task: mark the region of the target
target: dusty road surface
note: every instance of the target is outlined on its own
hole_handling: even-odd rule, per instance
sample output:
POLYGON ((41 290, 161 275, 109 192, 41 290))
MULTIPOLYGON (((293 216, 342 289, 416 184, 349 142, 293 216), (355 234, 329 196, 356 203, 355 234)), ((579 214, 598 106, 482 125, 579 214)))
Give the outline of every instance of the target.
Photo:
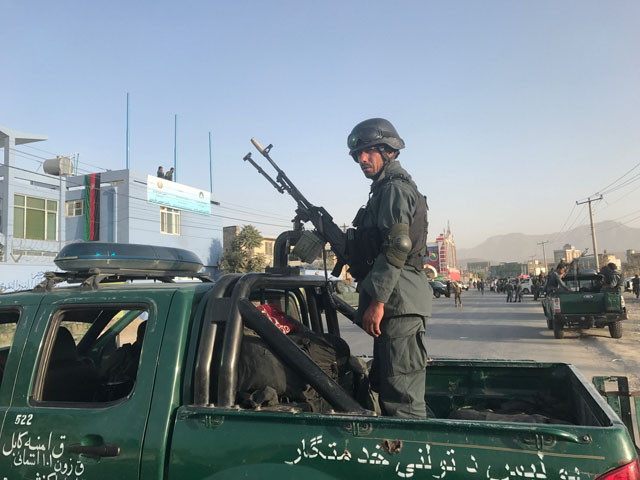
MULTIPOLYGON (((522 303, 506 303, 505 295, 485 291, 484 295, 472 290, 463 293, 463 309, 455 308, 453 298, 434 298, 433 316, 427 324, 427 344, 430 357, 437 358, 532 360, 550 362, 573 363, 588 379, 597 375, 623 375, 628 377, 631 391, 640 391, 640 302, 629 293, 625 293, 625 299, 630 318, 624 322, 622 339, 612 339, 607 328, 581 331, 567 331, 563 339, 555 339, 552 331, 547 329, 546 322, 539 302, 534 302, 531 295, 525 296, 522 303)), ((372 350, 372 339, 344 318, 341 323, 342 333, 349 342, 355 355, 370 355, 372 350)))

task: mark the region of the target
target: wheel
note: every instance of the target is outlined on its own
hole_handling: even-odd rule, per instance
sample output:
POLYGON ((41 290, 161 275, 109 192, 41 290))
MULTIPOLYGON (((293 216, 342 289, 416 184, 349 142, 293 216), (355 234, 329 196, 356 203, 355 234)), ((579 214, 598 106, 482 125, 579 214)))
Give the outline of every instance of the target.
POLYGON ((439 298, 441 294, 439 293, 441 292, 435 291, 434 290, 434 294, 435 298, 439 298))
POLYGON ((609 326, 609 331, 612 338, 621 338, 622 336, 622 321, 614 321, 616 322, 609 323, 608 328, 609 326))
POLYGON ((564 333, 563 326, 562 322, 556 318, 553 318, 552 322, 553 324, 554 337, 557 339, 561 339, 564 337, 564 333))
POLYGON ((524 288, 522 291, 523 294, 529 294, 530 292, 528 288, 524 288))

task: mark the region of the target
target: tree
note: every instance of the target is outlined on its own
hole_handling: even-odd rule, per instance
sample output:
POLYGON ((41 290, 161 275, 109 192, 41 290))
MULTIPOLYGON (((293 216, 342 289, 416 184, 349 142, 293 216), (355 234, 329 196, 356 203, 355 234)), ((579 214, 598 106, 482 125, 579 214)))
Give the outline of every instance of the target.
POLYGON ((226 273, 244 273, 256 271, 263 271, 266 263, 265 255, 254 253, 254 249, 260 246, 262 241, 262 237, 259 231, 253 225, 245 225, 233 240, 229 249, 224 252, 221 262, 221 268, 226 273))

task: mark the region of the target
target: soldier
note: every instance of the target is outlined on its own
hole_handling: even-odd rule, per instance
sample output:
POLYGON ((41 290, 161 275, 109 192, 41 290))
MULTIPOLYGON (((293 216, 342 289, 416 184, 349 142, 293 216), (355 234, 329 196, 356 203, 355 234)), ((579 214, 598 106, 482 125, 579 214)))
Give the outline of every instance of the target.
POLYGON ((539 282, 537 277, 532 277, 532 286, 533 300, 536 301, 538 297, 538 293, 540 288, 539 282))
POLYGON ((373 118, 357 124, 348 137, 349 153, 359 165, 366 178, 372 180, 370 197, 365 207, 361 208, 354 220, 356 249, 351 266, 352 273, 359 281, 360 292, 357 318, 362 321, 362 328, 374 338, 374 356, 370 377, 373 389, 377 391, 383 412, 389 416, 425 418, 427 409, 424 398, 427 357, 425 338, 426 318, 431 315, 432 290, 428 282, 422 261, 426 253, 427 209, 426 198, 419 192, 415 183, 396 159, 405 144, 391 123, 385 119, 373 118))
POLYGON ((512 302, 514 289, 512 284, 508 280, 504 286, 504 289, 506 292, 507 297, 506 298, 507 303, 508 303, 512 302))
POLYGON ((169 171, 165 174, 165 179, 172 181, 173 181, 173 178, 175 169, 172 166, 169 171))
POLYGON ((571 291, 567 285, 564 282, 562 278, 566 274, 567 270, 567 265, 563 260, 557 265, 556 269, 549 274, 545 286, 545 291, 549 293, 556 292, 567 293, 571 291))
POLYGON ((454 298, 455 306, 457 309, 458 305, 461 309, 462 307, 462 303, 461 299, 462 289, 461 285, 457 282, 453 281, 455 282, 452 282, 452 286, 454 293, 454 298))
POLYGON ((157 172, 157 177, 162 178, 166 177, 165 176, 164 170, 162 166, 159 166, 157 172))
POLYGON ((637 273, 632 280, 632 289, 633 293, 636 297, 637 299, 640 295, 640 279, 637 273))
POLYGON ((602 267, 600 272, 599 272, 602 278, 602 291, 610 291, 622 293, 622 287, 621 276, 617 269, 617 265, 613 263, 609 263, 602 267))
POLYGON ((516 279, 515 290, 515 295, 514 302, 516 302, 521 303, 522 297, 522 287, 520 279, 516 279))

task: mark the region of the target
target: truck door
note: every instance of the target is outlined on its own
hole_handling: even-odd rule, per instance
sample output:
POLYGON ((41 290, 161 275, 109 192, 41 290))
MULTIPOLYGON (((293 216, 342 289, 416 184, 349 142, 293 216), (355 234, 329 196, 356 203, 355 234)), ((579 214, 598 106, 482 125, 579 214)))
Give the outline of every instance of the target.
POLYGON ((28 297, 23 294, 17 294, 20 298, 17 303, 14 296, 6 296, 0 299, 0 418, 4 418, 6 412, 10 405, 12 395, 15 385, 16 376, 26 339, 38 308, 40 298, 28 297))
POLYGON ((133 289, 117 293, 101 291, 72 295, 68 292, 57 292, 46 296, 38 312, 36 322, 28 336, 11 403, 6 415, 0 437, 0 471, 8 478, 96 478, 130 480, 139 478, 140 459, 151 399, 158 355, 173 291, 154 292, 153 298, 144 291, 133 289))
MULTIPOLYGON (((216 354, 220 352, 220 343, 229 341, 225 336, 232 331, 224 314, 228 310, 230 298, 211 299, 207 309, 214 312, 211 324, 205 320, 199 347, 200 353, 213 350, 213 365, 210 377, 195 374, 193 395, 185 394, 176 414, 171 440, 167 478, 174 479, 250 478, 309 479, 348 478, 388 478, 400 467, 385 456, 401 451, 401 443, 397 443, 404 419, 382 420, 382 425, 374 427, 372 422, 381 420, 371 416, 359 406, 350 414, 312 413, 301 404, 272 402, 255 399, 260 404, 253 408, 236 404, 227 408, 215 406, 206 399, 200 399, 202 392, 215 391, 219 376, 214 366, 224 361, 216 354), (203 391, 196 385, 200 380, 206 384, 203 391)), ((292 307, 291 302, 280 303, 275 290, 260 291, 259 301, 277 305, 292 318, 306 325, 320 327, 315 296, 308 291, 306 297, 313 300, 310 308, 301 301, 292 307), (305 318, 315 304, 316 313, 305 318)), ((262 321, 266 317, 252 306, 262 321)), ((200 366, 211 363, 199 358, 200 366)), ((261 362, 266 363, 266 356, 257 356, 261 362)), ((414 453, 425 446, 417 445, 414 453)))

